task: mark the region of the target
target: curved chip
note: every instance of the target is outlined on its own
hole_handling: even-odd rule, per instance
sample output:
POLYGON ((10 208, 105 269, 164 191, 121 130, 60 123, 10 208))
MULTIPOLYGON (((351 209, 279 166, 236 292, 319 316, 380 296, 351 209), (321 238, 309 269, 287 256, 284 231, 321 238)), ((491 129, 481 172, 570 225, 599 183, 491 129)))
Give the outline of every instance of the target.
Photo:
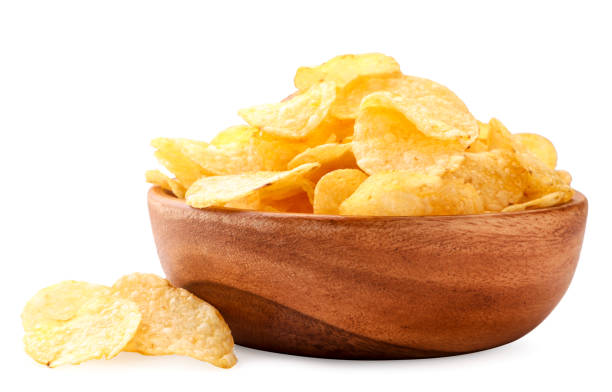
POLYGON ((163 189, 173 193, 176 197, 180 198, 184 198, 186 190, 182 184, 175 179, 170 178, 163 173, 158 170, 148 170, 145 174, 146 182, 159 186, 163 189))
POLYGON ((454 169, 444 174, 444 178, 450 178, 460 180, 472 184, 482 198, 485 210, 490 212, 499 211, 511 204, 518 202, 524 197, 524 192, 527 186, 527 173, 513 152, 505 150, 495 150, 490 152, 470 153, 465 153, 463 161, 454 169))
POLYGON ((396 171, 394 172, 381 172, 368 177, 351 196, 341 203, 339 210, 341 215, 390 216, 458 215, 463 214, 475 214, 484 212, 483 203, 476 189, 471 185, 458 180, 450 179, 442 179, 438 176, 425 175, 404 171, 396 171))
POLYGON ((24 329, 26 331, 32 330, 37 324, 41 323, 57 321, 66 321, 74 318, 83 304, 97 296, 104 295, 109 295, 111 292, 110 287, 71 280, 58 283, 42 289, 35 294, 26 304, 21 316, 24 329))
POLYGON ((554 206, 565 202, 571 200, 571 196, 568 200, 566 192, 559 191, 548 194, 536 199, 526 202, 518 204, 511 205, 502 210, 505 212, 511 212, 522 211, 527 209, 538 208, 544 208, 554 206))
MULTIPOLYGON (((458 137, 459 130, 447 127, 447 134, 439 127, 432 129, 431 124, 423 125, 435 120, 430 119, 431 114, 416 102, 408 102, 400 97, 392 96, 387 93, 375 93, 365 98, 362 104, 362 110, 356 122, 352 145, 354 154, 358 165, 362 170, 371 175, 377 172, 396 170, 409 170, 426 174, 441 174, 449 168, 454 168, 462 159, 462 153, 464 148, 462 142, 470 139, 458 137), (445 138, 433 137, 423 131, 433 134, 445 136, 445 138), (454 139, 451 135, 457 135, 454 139)), ((477 125, 474 130, 474 136, 478 133, 477 125)))
POLYGON ((541 135, 530 133, 520 133, 518 134, 513 134, 512 136, 514 140, 522 145, 527 151, 535 156, 548 166, 551 169, 555 169, 557 162, 557 153, 553 143, 541 135))
POLYGON ((293 157, 307 148, 306 144, 273 137, 265 134, 258 129, 250 126, 241 125, 228 128, 217 135, 210 144, 195 142, 183 139, 179 144, 181 153, 192 161, 196 163, 211 175, 225 175, 247 173, 261 171, 278 171, 285 170, 287 164, 293 157))
POLYGON ((254 196, 264 199, 277 200, 292 196, 303 191, 304 177, 309 173, 320 166, 317 162, 299 166, 291 170, 278 172, 259 172, 233 175, 205 177, 197 181, 187 190, 186 197, 187 204, 196 208, 204 208, 212 206, 224 206, 230 202, 254 196))
POLYGON ((203 176, 212 174, 206 171, 200 166, 184 155, 181 149, 181 145, 186 142, 205 145, 207 144, 203 142, 192 141, 185 139, 157 138, 151 141, 152 146, 157 149, 154 154, 158 161, 172 173, 184 188, 187 188, 198 179, 203 176))
POLYGON ((142 315, 142 321, 134 337, 125 348, 126 351, 133 351, 148 355, 166 355, 173 354, 184 355, 208 362, 216 366, 226 368, 232 367, 237 361, 233 352, 234 344, 229 327, 215 308, 184 289, 173 287, 167 280, 151 274, 134 273, 120 278, 112 287, 116 296, 136 303, 142 315))
POLYGON ((238 113, 247 123, 269 134, 284 138, 296 140, 304 140, 313 133, 326 117, 330 107, 336 96, 336 87, 333 82, 316 84, 303 93, 295 96, 286 101, 272 104, 265 104, 242 109, 238 113))
POLYGON ((325 174, 333 170, 349 168, 357 168, 355 157, 352 151, 352 143, 331 143, 317 146, 306 150, 296 156, 288 163, 287 168, 292 169, 301 165, 309 163, 319 163, 320 167, 308 174, 308 178, 316 182, 325 174))
POLYGON ((367 96, 376 92, 386 92, 409 99, 417 99, 430 96, 434 96, 441 100, 446 101, 448 105, 454 106, 459 111, 468 112, 466 105, 450 90, 442 85, 427 79, 412 76, 392 74, 393 75, 367 75, 356 78, 337 92, 336 100, 332 106, 331 113, 335 117, 343 119, 355 119, 358 114, 362 100, 367 96))
POLYGON ((133 302, 108 295, 97 295, 81 305, 76 313, 67 321, 60 322, 51 320, 37 322, 34 327, 26 331, 24 338, 25 350, 34 360, 50 367, 54 367, 66 364, 78 364, 88 360, 104 358, 109 359, 117 355, 133 338, 141 321, 141 316, 137 305, 133 302))
POLYGON ((313 208, 315 214, 338 214, 340 204, 351 195, 368 176, 360 170, 354 169, 341 169, 328 172, 318 181, 314 191, 314 201, 313 208))
POLYGON ((396 73, 400 73, 400 67, 396 60, 389 56, 378 53, 368 53, 356 55, 353 54, 337 56, 318 66, 314 67, 301 67, 297 70, 294 80, 295 87, 299 90, 307 89, 316 84, 322 82, 330 81, 335 83, 338 87, 342 87, 355 78, 361 75, 396 73))

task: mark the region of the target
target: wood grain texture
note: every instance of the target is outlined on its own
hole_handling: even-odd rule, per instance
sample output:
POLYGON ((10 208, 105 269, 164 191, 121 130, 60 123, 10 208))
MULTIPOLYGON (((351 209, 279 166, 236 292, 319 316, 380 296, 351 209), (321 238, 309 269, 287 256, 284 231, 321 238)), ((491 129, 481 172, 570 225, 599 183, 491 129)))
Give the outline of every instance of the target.
POLYGON ((219 209, 194 209, 155 186, 150 190, 148 198, 152 227, 162 266, 168 278, 174 285, 188 289, 217 307, 227 321, 238 344, 259 349, 318 357, 376 359, 432 357, 478 351, 511 342, 532 330, 551 312, 566 291, 575 270, 581 247, 587 215, 587 200, 580 192, 569 203, 551 208, 513 213, 465 216, 409 217, 348 217, 302 214, 285 214, 219 209))

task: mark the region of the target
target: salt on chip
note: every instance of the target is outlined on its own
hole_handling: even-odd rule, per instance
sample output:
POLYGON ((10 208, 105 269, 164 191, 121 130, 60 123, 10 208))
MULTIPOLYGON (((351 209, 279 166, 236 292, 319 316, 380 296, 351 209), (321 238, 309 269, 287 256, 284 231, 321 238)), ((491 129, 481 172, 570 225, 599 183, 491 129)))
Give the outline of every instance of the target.
POLYGON ((555 169, 557 161, 557 153, 553 143, 541 135, 530 133, 519 133, 511 135, 514 140, 522 145, 527 151, 535 156, 547 165, 551 169, 555 169))
POLYGON ((490 152, 470 153, 465 153, 463 161, 455 168, 446 172, 443 178, 451 178, 472 184, 482 198, 486 211, 499 211, 510 204, 518 202, 523 198, 525 189, 527 185, 527 173, 513 152, 505 150, 495 150, 490 152))
POLYGON ((299 67, 294 78, 294 83, 298 90, 305 90, 318 83, 328 81, 334 82, 340 88, 347 84, 352 80, 361 75, 396 73, 400 73, 400 67, 396 60, 389 56, 378 53, 357 54, 359 55, 350 54, 337 56, 318 66, 312 67, 299 67))
POLYGON ((315 214, 338 214, 340 204, 351 195, 368 176, 360 170, 354 169, 340 169, 331 171, 323 176, 317 183, 314 192, 314 201, 313 208, 315 214))
POLYGON ((452 127, 438 127, 438 122, 424 109, 418 103, 385 93, 374 93, 365 98, 362 104, 362 109, 355 125, 355 133, 353 137, 352 148, 358 165, 362 170, 371 175, 377 172, 396 170, 408 170, 432 175, 441 174, 448 169, 461 163, 464 146, 462 140, 466 141, 476 136, 478 131, 476 123, 474 121, 473 137, 466 134, 461 138, 460 131, 452 127), (430 132, 433 136, 423 132, 430 132), (444 129, 448 134, 444 135, 444 129))
POLYGON ((177 179, 170 178, 163 173, 158 170, 149 170, 145 172, 146 182, 159 186, 163 189, 173 193, 176 197, 180 198, 184 198, 186 190, 181 183, 176 180, 177 179))
POLYGON ((358 115, 361 102, 367 96, 376 92, 387 92, 392 94, 401 96, 407 99, 422 99, 429 96, 434 96, 438 99, 444 101, 448 105, 455 107, 457 111, 464 112, 468 112, 466 105, 448 88, 440 84, 427 79, 412 76, 391 74, 393 75, 367 75, 358 77, 337 92, 336 99, 331 109, 331 114, 337 118, 346 119, 355 119, 358 115))
POLYGON ((565 192, 560 191, 548 194, 536 199, 526 202, 518 204, 511 205, 503 209, 502 212, 515 212, 533 208, 544 208, 554 206, 562 203, 568 201, 567 196, 565 192))
POLYGON ((188 190, 186 194, 186 200, 189 205, 196 208, 204 208, 212 206, 224 206, 228 203, 246 198, 256 193, 262 199, 269 199, 276 200, 292 196, 303 191, 305 175, 319 167, 319 163, 303 164, 291 170, 276 172, 269 171, 223 176, 204 177, 194 183, 188 190))
POLYGON ((212 174, 206 171, 199 165, 184 155, 181 149, 181 145, 188 142, 193 143, 206 144, 202 142, 192 141, 185 139, 157 138, 150 142, 152 146, 157 149, 154 154, 158 161, 172 173, 184 188, 188 188, 191 184, 201 177, 207 175, 212 174))
POLYGON ((88 360, 104 358, 109 359, 117 355, 133 338, 141 321, 141 315, 137 305, 133 302, 104 294, 99 294, 82 304, 77 311, 69 320, 62 322, 51 320, 37 322, 34 327, 26 331, 24 338, 25 351, 35 360, 50 367, 54 367, 66 364, 78 364, 88 360))
POLYGON ((184 289, 173 287, 167 280, 152 274, 133 273, 120 278, 112 287, 117 297, 136 303, 142 315, 142 320, 136 333, 124 350, 133 351, 148 355, 164 355, 175 354, 189 356, 223 368, 232 367, 237 361, 233 352, 234 344, 229 328, 220 314, 214 307, 184 289))
POLYGON ((324 175, 333 170, 349 168, 357 168, 357 166, 353 152, 351 143, 331 143, 317 146, 306 150, 296 156, 288 163, 287 168, 292 169, 301 165, 309 163, 319 163, 320 167, 308 174, 308 178, 316 182, 324 175))
POLYGON ((456 179, 443 179, 438 176, 424 175, 406 171, 379 172, 367 178, 352 195, 342 202, 339 208, 340 215, 393 216, 457 215, 482 213, 484 209, 482 201, 477 191, 471 184, 456 179))
POLYGON ((62 322, 72 319, 76 315, 83 304, 97 296, 106 295, 110 295, 111 291, 109 287, 101 285, 92 284, 85 282, 70 280, 49 286, 40 290, 29 300, 25 306, 21 316, 23 326, 25 331, 30 331, 38 324, 48 322, 62 322))
POLYGON ((315 84, 302 94, 297 95, 286 101, 272 104, 265 104, 239 110, 239 115, 251 126, 256 127, 269 134, 279 137, 296 140, 304 140, 313 133, 326 117, 330 107, 336 96, 336 87, 334 82, 315 84))

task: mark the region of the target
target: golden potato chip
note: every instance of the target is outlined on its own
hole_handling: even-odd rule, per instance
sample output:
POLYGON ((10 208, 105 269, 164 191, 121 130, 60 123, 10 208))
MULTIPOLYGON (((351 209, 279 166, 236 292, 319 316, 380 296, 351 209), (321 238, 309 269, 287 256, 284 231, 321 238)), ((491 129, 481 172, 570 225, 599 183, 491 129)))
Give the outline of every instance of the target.
POLYGON ((103 295, 110 295, 110 288, 105 286, 70 280, 66 281, 44 288, 34 295, 27 303, 21 315, 23 327, 25 331, 32 330, 37 324, 51 321, 66 321, 72 319, 77 313, 84 303, 95 297, 103 295))
POLYGON ((513 134, 512 136, 514 140, 522 145, 527 151, 535 156, 547 165, 550 169, 555 169, 557 161, 557 153, 553 144, 547 139, 541 135, 530 133, 521 133, 517 134, 513 134))
MULTIPOLYGON (((34 327, 26 331, 24 338, 25 350, 34 360, 50 367, 54 367, 66 364, 78 364, 91 359, 109 359, 117 355, 133 338, 140 324, 141 316, 137 305, 130 301, 103 294, 98 294, 81 305, 68 321, 49 320, 37 322, 34 327)), ((76 288, 76 294, 83 288, 76 288)), ((81 300, 74 298, 77 302, 81 300)))
POLYGON ((340 204, 339 211, 341 215, 394 216, 454 215, 483 213, 484 209, 482 201, 476 189, 470 184, 454 179, 442 179, 438 176, 425 175, 404 171, 376 173, 366 179, 349 198, 340 204))
MULTIPOLYGON (((448 134, 445 139, 429 136, 420 131, 418 127, 427 128, 420 124, 420 120, 425 113, 418 104, 412 105, 387 93, 374 93, 364 99, 361 112, 355 124, 355 133, 353 137, 352 147, 358 166, 368 174, 384 171, 399 170, 408 170, 432 175, 441 174, 449 168, 455 167, 461 162, 464 148, 458 137, 454 139, 450 135, 458 134, 457 130, 447 127, 448 134), (406 113, 402 112, 402 107, 409 107, 406 113)), ((433 133, 437 135, 444 134, 439 126, 433 133)), ((477 127, 473 130, 475 136, 478 132, 477 127)), ((421 122, 429 122, 429 117, 421 122)))
POLYGON ((212 173, 206 171, 200 166, 184 155, 181 150, 181 144, 186 143, 199 143, 205 145, 206 143, 194 141, 189 141, 185 139, 156 138, 150 144, 156 149, 155 156, 161 164, 167 168, 176 178, 184 188, 188 188, 191 184, 202 176, 211 175, 212 173))
POLYGON ((322 83, 314 85, 306 91, 286 101, 273 104, 265 104, 239 110, 239 115, 250 125, 256 127, 269 134, 287 139, 304 140, 313 133, 326 117, 330 107, 336 97, 336 88, 334 83, 322 83))
POLYGON ((229 327, 215 308, 184 289, 174 287, 166 280, 155 275, 136 273, 121 277, 112 287, 116 296, 136 303, 142 315, 142 320, 133 338, 126 347, 125 351, 133 351, 148 355, 163 355, 174 354, 190 356, 199 360, 206 361, 216 366, 226 368, 232 367, 237 361, 233 352, 234 344, 229 327))
POLYGON ((520 163, 529 172, 526 176, 527 186, 524 193, 527 201, 540 198, 546 195, 556 192, 563 192, 565 195, 562 202, 568 201, 574 196, 570 186, 567 182, 567 177, 552 169, 531 153, 519 150, 523 147, 517 145, 517 151, 516 156, 520 163))
POLYGON ((501 149, 510 151, 514 151, 514 142, 512 138, 512 134, 508 130, 497 118, 493 118, 489 122, 488 130, 489 128, 488 144, 489 150, 501 149))
POLYGON ((170 178, 163 173, 158 170, 149 170, 145 173, 146 181, 149 183, 160 186, 163 189, 171 192, 177 197, 183 199, 186 191, 182 184, 175 179, 170 178))
POLYGON ((325 174, 333 170, 348 168, 357 168, 357 166, 353 152, 351 143, 338 144, 339 143, 331 143, 317 146, 306 150, 295 157, 288 163, 287 168, 291 169, 307 163, 319 163, 320 167, 308 174, 308 178, 316 182, 325 174))
POLYGON ((331 171, 323 176, 317 183, 314 192, 314 202, 313 206, 315 214, 338 214, 340 204, 351 195, 368 176, 360 170, 354 169, 340 169, 331 171))
POLYGON ((305 90, 318 83, 323 82, 334 82, 338 87, 342 87, 355 78, 361 75, 379 74, 396 73, 400 73, 400 66, 392 57, 377 53, 369 53, 357 55, 340 55, 316 67, 299 67, 294 78, 294 83, 298 90, 305 90))
POLYGON ((549 207, 569 201, 567 198, 566 192, 554 192, 543 196, 537 199, 532 200, 523 203, 511 205, 503 209, 503 212, 511 212, 522 211, 527 209, 536 208, 542 208, 549 207))
POLYGON ((258 209, 265 211, 274 212, 306 213, 313 213, 313 206, 310 200, 307 192, 303 192, 296 195, 279 200, 266 200, 261 203, 258 209))
POLYGON ((572 181, 572 177, 570 173, 564 170, 556 170, 557 175, 558 175, 565 184, 569 186, 570 185, 572 181))
POLYGON ((244 125, 231 127, 223 131, 215 138, 211 144, 200 143, 187 140, 182 140, 179 144, 181 153, 192 161, 196 163, 211 175, 225 175, 247 173, 261 171, 278 171, 285 170, 287 164, 294 156, 307 148, 306 144, 293 142, 266 135, 256 128, 244 125))
POLYGON ((516 203, 522 199, 527 185, 527 172, 513 153, 506 150, 495 150, 490 152, 472 153, 465 153, 463 161, 455 168, 446 172, 443 178, 451 178, 472 184, 482 198, 486 211, 500 211, 510 204, 516 203))
POLYGON ((204 177, 197 181, 187 190, 186 197, 187 204, 193 207, 202 208, 213 206, 224 206, 230 202, 243 199, 257 193, 260 198, 276 200, 292 196, 303 191, 304 176, 320 166, 317 162, 299 166, 291 170, 278 172, 261 172, 222 176, 204 177))
POLYGON ((355 119, 358 114, 362 100, 367 96, 376 92, 386 92, 400 96, 406 99, 423 99, 426 97, 433 96, 440 100, 445 101, 447 105, 453 106, 459 112, 468 112, 467 106, 450 90, 444 86, 430 80, 411 76, 401 75, 393 74, 395 75, 371 75, 361 76, 355 79, 337 92, 336 99, 331 109, 331 114, 336 117, 342 119, 355 119))
POLYGON ((487 123, 483 123, 479 121, 477 121, 479 129, 479 136, 478 134, 477 140, 482 142, 483 143, 488 146, 490 135, 490 125, 487 123))

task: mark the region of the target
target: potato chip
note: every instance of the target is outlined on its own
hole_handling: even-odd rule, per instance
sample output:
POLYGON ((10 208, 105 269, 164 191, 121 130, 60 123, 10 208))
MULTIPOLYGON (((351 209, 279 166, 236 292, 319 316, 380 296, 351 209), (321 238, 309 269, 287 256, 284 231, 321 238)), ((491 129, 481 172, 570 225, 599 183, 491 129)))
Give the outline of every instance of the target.
POLYGON ((360 170, 354 169, 341 169, 328 172, 318 181, 314 191, 314 202, 313 206, 315 214, 338 214, 340 204, 351 195, 368 176, 360 170))
POLYGON ((237 362, 233 352, 234 344, 229 327, 215 308, 184 289, 174 287, 166 280, 155 275, 136 273, 121 277, 112 287, 116 296, 136 303, 142 315, 142 320, 133 338, 126 347, 125 351, 133 351, 148 355, 167 355, 171 354, 186 355, 225 368, 231 367, 237 362))
POLYGON ((511 212, 522 211, 527 209, 536 208, 541 208, 550 207, 568 201, 567 196, 565 192, 554 192, 533 200, 523 203, 511 205, 503 209, 502 212, 511 212))
POLYGON ((484 209, 482 201, 475 188, 470 184, 454 179, 442 179, 438 176, 425 175, 404 171, 376 173, 366 179, 349 198, 340 204, 339 211, 341 215, 394 216, 454 215, 483 213, 484 209))
MULTIPOLYGON (((36 323, 33 328, 27 330, 24 337, 25 351, 35 360, 50 367, 54 367, 66 364, 78 364, 91 359, 109 359, 117 355, 133 338, 140 324, 141 316, 137 305, 130 301, 103 294, 99 294, 80 305, 77 311, 67 321, 45 320, 36 323)), ((84 288, 78 287, 74 293, 77 293, 84 288)), ((77 303, 81 300, 73 298, 77 303)), ((57 294, 64 295, 67 293, 63 292, 57 294)))
POLYGON ((334 83, 322 83, 314 85, 306 91, 284 102, 255 106, 240 110, 239 115, 250 125, 256 127, 269 134, 284 138, 296 140, 303 140, 309 137, 325 119, 331 105, 335 99, 336 89, 334 83))
POLYGON ((570 185, 572 181, 572 177, 570 173, 564 170, 556 170, 557 175, 558 175, 565 184, 569 186, 570 185))
MULTIPOLYGON (((526 177, 527 181, 527 186, 525 190, 526 201, 537 199, 549 194, 556 192, 562 192, 566 195, 561 202, 569 201, 573 196, 573 192, 570 186, 567 182, 567 177, 552 169, 531 153, 519 150, 516 154, 517 158, 528 173, 526 177)), ((517 149, 521 148, 520 144, 517 149)))
POLYGON ((444 86, 430 80, 411 76, 401 75, 393 74, 395 75, 371 75, 361 76, 355 79, 337 92, 336 99, 331 109, 331 114, 336 117, 342 119, 355 119, 358 114, 362 100, 367 96, 376 92, 387 92, 408 99, 421 99, 432 96, 444 101, 449 105, 455 107, 458 112, 468 112, 467 106, 450 90, 444 86))
POLYGON ((392 57, 377 53, 369 53, 357 55, 340 55, 316 67, 299 67, 294 78, 294 83, 298 90, 305 90, 318 83, 323 82, 334 82, 338 87, 342 87, 355 78, 361 75, 396 73, 400 73, 400 66, 392 57))
POLYGON ((492 118, 489 122, 489 131, 488 144, 489 150, 501 149, 510 151, 514 151, 514 142, 512 138, 512 134, 508 130, 498 119, 492 118))
POLYGON ((181 153, 192 161, 196 163, 211 175, 225 175, 247 173, 261 171, 278 171, 285 170, 287 164, 294 156, 307 148, 306 144, 293 142, 266 135, 256 128, 244 125, 231 127, 223 131, 209 144, 195 142, 187 140, 182 140, 178 143, 181 153))
POLYGON ((197 181, 187 190, 186 197, 187 204, 193 207, 202 208, 213 206, 223 206, 232 201, 240 200, 256 193, 262 199, 277 200, 292 196, 303 191, 304 176, 320 166, 317 162, 299 166, 291 170, 278 172, 261 172, 222 176, 204 177, 197 181))
MULTIPOLYGON (((420 131, 419 126, 428 132, 444 136, 441 127, 431 131, 432 126, 423 126, 420 121, 423 112, 417 102, 413 105, 387 93, 374 93, 363 100, 361 113, 356 122, 352 145, 353 152, 360 168, 368 174, 373 174, 377 172, 395 170, 409 170, 426 174, 441 174, 449 168, 456 167, 461 161, 464 148, 459 137, 452 138, 450 134, 459 134, 458 130, 447 127, 448 134, 445 139, 430 136, 420 131), (402 112, 403 107, 407 107, 406 113, 402 112)), ((476 126, 473 131, 475 137, 478 131, 476 126)))
POLYGON ((258 209, 263 211, 274 212, 305 213, 313 213, 313 206, 307 192, 302 192, 293 196, 279 200, 268 200, 261 203, 258 209))
POLYGON ((160 186, 163 189, 171 192, 177 197, 183 199, 186 191, 182 184, 175 179, 170 178, 163 173, 158 170, 149 170, 145 173, 146 181, 149 183, 160 186))
POLYGON ((557 153, 553 144, 547 139, 541 135, 529 133, 512 134, 514 141, 519 143, 530 153, 538 158, 550 168, 555 169, 557 161, 557 153))
POLYGON ((316 182, 325 174, 333 170, 348 168, 357 168, 357 166, 354 155, 352 151, 352 143, 346 143, 342 144, 336 143, 330 143, 317 146, 306 150, 295 157, 288 163, 287 168, 291 169, 307 163, 319 163, 320 167, 308 174, 308 178, 316 182))
POLYGON ((443 178, 451 178, 472 184, 482 198, 485 211, 499 211, 510 204, 518 202, 523 198, 527 183, 527 172, 513 153, 505 150, 495 150, 490 152, 472 153, 465 153, 463 161, 455 168, 445 173, 443 178))
POLYGON ((194 141, 187 141, 187 139, 156 138, 150 144, 157 149, 155 156, 161 164, 167 168, 176 178, 184 188, 188 188, 191 184, 201 177, 212 174, 210 172, 206 172, 203 168, 184 155, 181 151, 180 145, 186 142, 197 143, 205 145, 206 143, 194 141))
POLYGON ((105 286, 70 280, 66 281, 44 288, 34 295, 27 303, 21 315, 23 327, 25 331, 31 331, 37 324, 52 321, 66 321, 72 319, 77 313, 84 303, 97 296, 104 295, 110 295, 110 288, 105 286))

